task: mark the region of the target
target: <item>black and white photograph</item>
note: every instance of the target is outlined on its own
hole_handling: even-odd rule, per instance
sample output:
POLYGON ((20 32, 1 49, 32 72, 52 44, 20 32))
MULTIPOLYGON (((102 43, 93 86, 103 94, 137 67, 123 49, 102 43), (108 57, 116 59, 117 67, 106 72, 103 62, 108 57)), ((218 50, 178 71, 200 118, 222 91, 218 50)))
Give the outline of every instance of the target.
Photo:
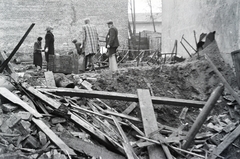
POLYGON ((0 159, 240 159, 240 0, 82 0, 0 0, 0 159))

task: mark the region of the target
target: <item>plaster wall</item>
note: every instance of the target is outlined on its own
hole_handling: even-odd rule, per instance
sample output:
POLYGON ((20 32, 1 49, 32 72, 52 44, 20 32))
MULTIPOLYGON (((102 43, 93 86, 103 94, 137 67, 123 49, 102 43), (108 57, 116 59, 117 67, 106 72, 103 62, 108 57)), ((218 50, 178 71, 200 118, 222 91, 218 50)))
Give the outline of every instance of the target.
MULTIPOLYGON (((232 64, 230 51, 231 52, 240 48, 240 28, 239 30, 240 16, 239 12, 240 6, 240 1, 232 0, 173 0, 163 0, 162 25, 162 46, 163 52, 168 52, 172 50, 175 40, 178 40, 178 54, 185 57, 189 57, 187 53, 179 42, 182 36, 193 46, 196 48, 193 31, 196 30, 197 40, 198 40, 201 33, 208 33, 213 31, 217 31, 215 37, 219 47, 222 56, 227 63, 232 64)), ((187 47, 187 48, 192 54, 194 51, 184 43, 187 47)))
POLYGON ((32 52, 33 48, 33 44, 39 35, 43 37, 43 47, 44 45, 44 37, 46 32, 45 29, 48 26, 53 26, 54 30, 53 31, 55 38, 55 49, 60 51, 66 51, 74 47, 71 40, 76 39, 80 40, 83 21, 86 17, 90 18, 92 24, 96 25, 101 40, 103 40, 107 34, 108 28, 106 22, 109 20, 113 20, 114 24, 119 30, 119 37, 121 45, 125 45, 128 37, 128 1, 126 0, 52 0, 0 0, 0 51, 4 51, 11 52, 32 23, 36 24, 20 48, 18 52, 32 52))

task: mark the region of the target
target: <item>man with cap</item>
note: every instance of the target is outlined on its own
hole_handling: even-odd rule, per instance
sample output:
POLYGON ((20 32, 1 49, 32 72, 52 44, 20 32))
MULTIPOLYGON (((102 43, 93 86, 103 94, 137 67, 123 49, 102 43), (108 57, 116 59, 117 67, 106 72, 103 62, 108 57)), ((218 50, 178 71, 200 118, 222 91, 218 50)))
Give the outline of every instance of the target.
POLYGON ((34 44, 34 48, 33 59, 33 63, 38 70, 38 66, 39 66, 41 70, 42 68, 42 53, 41 55, 42 49, 42 44, 41 46, 42 37, 38 37, 36 42, 34 44))
POLYGON ((119 45, 118 35, 118 31, 116 27, 114 26, 112 21, 109 21, 107 22, 109 30, 107 35, 106 38, 106 48, 108 49, 109 59, 109 67, 111 71, 116 71, 117 69, 117 63, 115 53, 116 55, 116 51, 119 45))
MULTIPOLYGON (((49 61, 49 57, 50 53, 52 55, 54 55, 54 36, 52 32, 53 28, 51 27, 47 27, 46 30, 47 31, 45 37, 45 48, 44 46, 45 53, 45 57, 48 64, 49 61)), ((48 68, 47 69, 48 71, 48 68)))
POLYGON ((90 72, 91 71, 95 70, 94 65, 94 56, 98 51, 98 39, 99 41, 97 30, 95 26, 90 24, 90 19, 86 18, 84 21, 85 25, 83 25, 82 30, 82 37, 83 41, 82 44, 82 52, 84 52, 86 57, 85 64, 85 66, 89 68, 90 72))

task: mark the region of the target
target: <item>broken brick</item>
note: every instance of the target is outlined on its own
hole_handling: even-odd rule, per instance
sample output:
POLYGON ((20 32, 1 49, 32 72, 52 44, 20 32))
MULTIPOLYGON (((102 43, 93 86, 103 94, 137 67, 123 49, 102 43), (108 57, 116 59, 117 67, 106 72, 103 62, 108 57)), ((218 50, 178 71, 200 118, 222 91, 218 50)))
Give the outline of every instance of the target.
POLYGON ((64 118, 58 117, 54 117, 56 118, 52 118, 51 121, 52 124, 65 123, 66 121, 66 119, 64 118))
POLYGON ((46 133, 44 133, 41 131, 39 131, 38 136, 39 134, 39 138, 41 145, 45 145, 47 142, 47 138, 45 134, 46 133))
POLYGON ((7 113, 10 112, 11 112, 19 108, 18 105, 17 105, 10 103, 4 103, 6 104, 2 104, 2 108, 3 112, 7 113))
POLYGON ((9 116, 11 117, 5 122, 8 124, 9 128, 12 128, 19 123, 20 123, 21 120, 22 119, 14 115, 9 116))
POLYGON ((23 111, 19 111, 16 115, 18 117, 22 119, 23 120, 29 120, 30 121, 33 116, 31 113, 23 111))
POLYGON ((60 132, 64 131, 65 128, 60 124, 58 124, 56 125, 56 129, 59 133, 60 132))

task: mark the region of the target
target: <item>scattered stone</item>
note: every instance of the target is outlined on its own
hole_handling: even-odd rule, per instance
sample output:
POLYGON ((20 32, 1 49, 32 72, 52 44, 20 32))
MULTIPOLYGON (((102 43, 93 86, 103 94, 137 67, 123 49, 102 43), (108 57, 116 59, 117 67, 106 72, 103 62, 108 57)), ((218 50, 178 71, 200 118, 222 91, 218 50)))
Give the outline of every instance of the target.
POLYGON ((31 113, 23 111, 19 111, 16 115, 17 116, 23 120, 26 120, 30 121, 32 119, 33 115, 31 113))
POLYGON ((65 123, 66 121, 66 119, 64 118, 58 117, 53 118, 51 119, 51 123, 54 124, 65 123))
POLYGON ((51 159, 46 155, 48 154, 44 153, 37 159, 51 159))
POLYGON ((11 145, 8 145, 8 151, 12 151, 12 153, 15 149, 15 146, 13 144, 9 144, 11 145))
POLYGON ((57 159, 67 159, 66 156, 60 153, 56 150, 55 149, 51 151, 52 155, 54 159, 56 158, 57 159))
POLYGON ((77 137, 80 137, 78 138, 85 140, 83 141, 88 140, 90 139, 90 135, 86 133, 80 132, 71 132, 71 134, 77 137))
POLYGON ((217 132, 221 132, 223 129, 223 127, 219 125, 215 125, 212 123, 211 123, 207 124, 207 126, 208 128, 217 132))
POLYGON ((8 112, 12 112, 17 109, 19 108, 19 106, 15 104, 11 103, 4 103, 6 104, 2 104, 2 108, 3 112, 8 113, 8 112))
POLYGON ((60 124, 57 124, 56 127, 56 131, 61 132, 63 132, 65 128, 60 124))
POLYGON ((45 145, 47 142, 47 138, 45 134, 46 133, 44 133, 41 131, 39 131, 38 136, 39 134, 39 138, 41 145, 45 145))
POLYGON ((25 129, 30 133, 31 132, 31 128, 30 128, 32 124, 28 121, 21 120, 21 123, 24 129, 25 129))
POLYGON ((27 147, 36 149, 40 147, 40 144, 36 138, 31 135, 24 141, 23 146, 23 147, 27 146, 27 147))
POLYGON ((228 133, 235 129, 236 127, 234 123, 232 123, 223 128, 223 131, 227 133, 228 133))
POLYGON ((11 117, 5 122, 8 124, 9 128, 12 128, 19 123, 20 123, 21 120, 22 119, 14 115, 9 116, 11 117))

